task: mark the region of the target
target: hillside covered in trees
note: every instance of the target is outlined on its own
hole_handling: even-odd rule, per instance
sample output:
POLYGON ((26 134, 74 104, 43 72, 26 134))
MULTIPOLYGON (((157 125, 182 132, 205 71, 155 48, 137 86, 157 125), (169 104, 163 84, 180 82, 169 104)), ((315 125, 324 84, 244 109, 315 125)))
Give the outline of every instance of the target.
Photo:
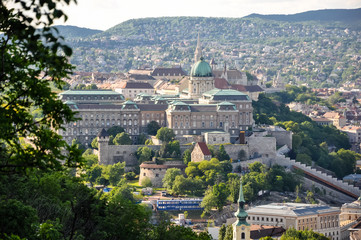
POLYGON ((307 83, 317 87, 337 86, 360 79, 360 49, 358 44, 360 36, 360 9, 349 10, 324 10, 302 13, 294 15, 252 15, 242 18, 171 17, 134 19, 123 22, 105 31, 86 37, 72 38, 67 40, 75 52, 70 61, 77 66, 77 71, 124 72, 133 69, 146 67, 169 66, 180 64, 187 72, 191 68, 198 32, 202 41, 203 53, 209 62, 213 57, 220 68, 226 62, 228 67, 258 73, 262 81, 269 81, 279 74, 286 83, 291 82, 297 84, 307 83))

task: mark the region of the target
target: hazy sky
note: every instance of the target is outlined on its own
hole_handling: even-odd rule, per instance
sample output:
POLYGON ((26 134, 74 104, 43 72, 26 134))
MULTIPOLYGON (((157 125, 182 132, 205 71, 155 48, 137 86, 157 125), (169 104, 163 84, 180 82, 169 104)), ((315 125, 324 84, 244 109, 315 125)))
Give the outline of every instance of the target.
MULTIPOLYGON (((69 19, 65 24, 96 29, 105 30, 124 21, 131 19, 149 17, 174 16, 193 16, 216 17, 242 17, 252 13, 269 14, 291 14, 311 10, 343 8, 361 8, 361 0, 179 0, 177 1, 171 0, 78 0, 78 5, 73 4, 65 9, 69 19)), ((64 24, 59 22, 56 24, 64 24)))

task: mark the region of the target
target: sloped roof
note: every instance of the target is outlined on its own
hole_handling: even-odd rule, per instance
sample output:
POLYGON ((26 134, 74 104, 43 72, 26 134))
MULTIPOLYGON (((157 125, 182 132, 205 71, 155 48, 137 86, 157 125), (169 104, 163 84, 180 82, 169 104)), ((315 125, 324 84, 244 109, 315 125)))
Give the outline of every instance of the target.
POLYGON ((141 74, 130 74, 129 77, 130 79, 139 80, 155 80, 155 78, 149 75, 141 74))
POLYGON ((164 68, 166 67, 158 67, 154 69, 154 71, 150 74, 153 76, 183 76, 187 75, 185 71, 180 67, 164 68))
POLYGON ((238 84, 233 84, 232 86, 232 90, 233 89, 244 92, 264 92, 264 91, 260 86, 256 85, 250 85, 250 86, 238 84))
POLYGON ((226 79, 224 78, 215 78, 214 80, 214 84, 215 88, 222 89, 229 89, 230 87, 230 86, 226 79))
POLYGON ((211 153, 208 148, 205 142, 197 142, 197 143, 201 150, 204 156, 205 155, 211 155, 211 153))
POLYGON ((125 89, 154 89, 153 86, 146 82, 140 82, 126 81, 121 84, 120 88, 125 89))
POLYGON ((168 108, 168 104, 138 104, 139 109, 142 111, 164 111, 168 108))
POLYGON ((251 239, 259 239, 263 237, 269 236, 273 237, 274 236, 280 236, 286 231, 283 227, 277 226, 256 225, 255 225, 251 225, 250 234, 251 239))

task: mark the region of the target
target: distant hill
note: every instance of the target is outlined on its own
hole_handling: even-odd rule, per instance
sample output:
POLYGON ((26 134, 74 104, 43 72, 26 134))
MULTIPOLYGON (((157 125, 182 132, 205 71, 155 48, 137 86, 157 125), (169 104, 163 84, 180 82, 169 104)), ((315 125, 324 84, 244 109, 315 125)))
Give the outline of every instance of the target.
POLYGON ((102 32, 104 31, 92 29, 87 28, 83 28, 74 26, 66 25, 57 25, 59 26, 54 26, 59 30, 61 37, 62 35, 65 39, 78 38, 86 38, 102 32))
POLYGON ((356 9, 330 9, 310 11, 295 14, 283 15, 278 15, 274 14, 270 15, 252 14, 246 17, 259 18, 267 20, 283 21, 292 22, 316 21, 337 21, 349 23, 357 22, 361 22, 361 8, 356 9))

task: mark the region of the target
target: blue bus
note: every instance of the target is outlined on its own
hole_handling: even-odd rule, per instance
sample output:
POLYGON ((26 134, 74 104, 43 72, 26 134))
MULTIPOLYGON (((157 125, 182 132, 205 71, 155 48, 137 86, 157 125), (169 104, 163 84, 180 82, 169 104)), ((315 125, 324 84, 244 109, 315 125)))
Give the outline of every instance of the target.
POLYGON ((157 200, 157 209, 160 210, 203 210, 203 208, 201 206, 202 199, 178 199, 174 200, 157 200))

